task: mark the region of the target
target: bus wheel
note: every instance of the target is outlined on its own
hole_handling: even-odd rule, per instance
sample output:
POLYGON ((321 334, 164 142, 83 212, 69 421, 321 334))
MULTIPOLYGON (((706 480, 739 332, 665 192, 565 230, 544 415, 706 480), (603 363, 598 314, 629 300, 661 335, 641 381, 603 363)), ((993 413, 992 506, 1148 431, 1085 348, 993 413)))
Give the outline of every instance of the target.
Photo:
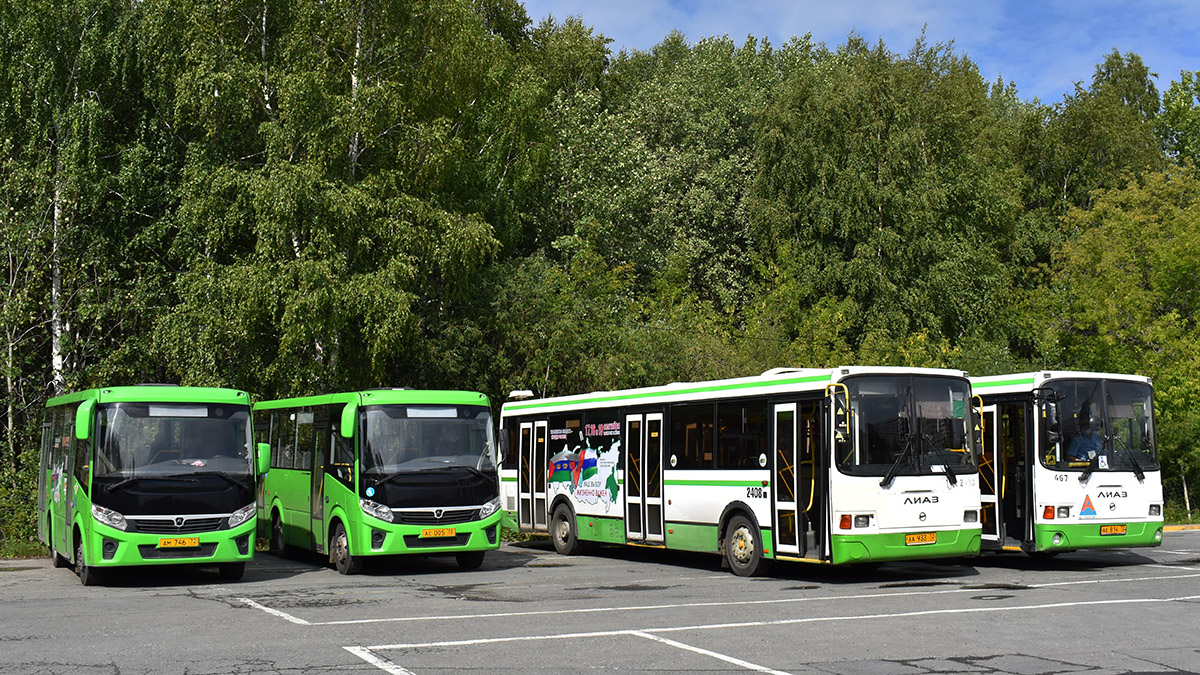
POLYGON ((736 515, 731 520, 726 530, 725 551, 727 560, 733 572, 739 576, 755 576, 765 571, 765 562, 762 556, 761 538, 758 530, 749 519, 742 515, 736 515))
POLYGON ((343 525, 339 522, 331 539, 331 556, 338 573, 345 575, 357 574, 363 569, 363 558, 351 555, 348 538, 343 525))
POLYGON ((47 531, 47 539, 49 542, 49 557, 53 568, 62 568, 68 566, 68 561, 62 556, 58 554, 54 547, 52 530, 48 528, 47 531))
POLYGON ((83 586, 93 586, 99 584, 100 580, 100 571, 85 564, 84 549, 82 539, 77 542, 75 552, 75 571, 83 586))
POLYGON ((578 555, 582 550, 582 545, 577 537, 575 520, 569 507, 561 503, 555 510, 552 519, 551 531, 554 547, 559 555, 578 555))
POLYGON ((243 577, 245 569, 245 562, 238 562, 236 563, 223 563, 218 566, 220 578, 229 581, 235 581, 239 580, 243 577))
POLYGON ((280 516, 277 511, 272 517, 271 536, 271 548, 274 553, 281 558, 285 558, 289 556, 291 552, 290 547, 286 542, 280 516))
POLYGON ((456 554, 456 560, 460 568, 469 570, 478 569, 482 564, 485 557, 485 551, 469 551, 456 554))

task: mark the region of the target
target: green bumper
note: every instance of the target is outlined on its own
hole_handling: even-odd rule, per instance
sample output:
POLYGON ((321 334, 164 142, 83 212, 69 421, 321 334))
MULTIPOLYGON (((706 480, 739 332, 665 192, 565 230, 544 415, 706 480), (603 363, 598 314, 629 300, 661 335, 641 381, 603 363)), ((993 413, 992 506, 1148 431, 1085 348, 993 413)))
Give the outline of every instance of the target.
POLYGON ((363 515, 357 528, 358 536, 349 531, 351 552, 355 556, 401 555, 449 553, 498 549, 500 542, 500 523, 505 513, 499 510, 484 519, 440 527, 394 524, 363 515), (421 537, 423 531, 434 529, 451 529, 455 530, 453 535, 440 537, 421 537), (383 538, 380 546, 373 546, 375 532, 382 532, 383 538))
POLYGON ((1127 523, 1081 523, 1071 524, 1035 523, 1034 530, 1033 551, 1067 551, 1085 549, 1140 547, 1159 546, 1161 543, 1164 520, 1127 523), (1101 534, 1101 526, 1125 526, 1125 533, 1101 534), (1057 534, 1061 540, 1056 545, 1054 539, 1057 534))
POLYGON ((936 558, 948 558, 979 555, 981 539, 981 529, 935 531, 936 539, 935 543, 914 544, 906 543, 906 535, 915 533, 884 533, 865 535, 833 535, 832 540, 832 564, 894 561, 936 558))
POLYGON ((165 535, 125 532, 97 522, 92 523, 91 532, 85 535, 85 560, 89 566, 98 567, 193 564, 201 565, 251 561, 253 556, 256 522, 253 518, 236 528, 184 535, 165 535), (198 546, 163 546, 162 543, 182 543, 169 541, 195 538, 198 546))

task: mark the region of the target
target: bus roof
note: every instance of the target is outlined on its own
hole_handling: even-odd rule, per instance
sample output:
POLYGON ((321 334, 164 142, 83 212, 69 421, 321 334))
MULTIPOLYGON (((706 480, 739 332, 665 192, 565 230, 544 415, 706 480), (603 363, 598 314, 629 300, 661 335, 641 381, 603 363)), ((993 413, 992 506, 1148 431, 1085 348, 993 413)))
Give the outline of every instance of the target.
POLYGON ((928 375, 967 379, 966 371, 945 369, 867 366, 841 366, 836 368, 774 368, 756 376, 697 382, 677 382, 659 386, 611 391, 603 391, 549 398, 506 402, 502 407, 502 416, 527 413, 539 410, 568 409, 573 407, 600 408, 651 402, 677 402, 715 398, 730 398, 751 395, 765 395, 791 392, 820 390, 847 377, 859 375, 928 375))
POLYGON ((175 403, 213 403, 249 405, 250 399, 245 391, 227 388, 178 386, 172 385, 132 385, 126 386, 104 387, 79 391, 52 398, 45 404, 49 407, 93 399, 98 403, 131 402, 175 403))
POLYGON ((1151 379, 1140 375, 1083 371, 1056 370, 1039 371, 971 378, 972 387, 975 393, 984 395, 1019 392, 1030 392, 1042 386, 1047 382, 1062 379, 1101 379, 1133 381, 1150 385, 1151 379))
POLYGON ((483 394, 478 392, 451 390, 374 389, 352 392, 344 392, 255 402, 254 410, 320 405, 335 403, 357 403, 362 405, 415 404, 468 405, 491 406, 488 398, 483 394))

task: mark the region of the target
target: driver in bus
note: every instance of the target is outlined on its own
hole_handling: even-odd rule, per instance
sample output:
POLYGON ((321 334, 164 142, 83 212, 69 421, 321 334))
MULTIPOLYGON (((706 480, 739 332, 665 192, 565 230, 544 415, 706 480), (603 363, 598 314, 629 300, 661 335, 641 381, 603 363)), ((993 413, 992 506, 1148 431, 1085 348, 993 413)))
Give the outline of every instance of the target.
POLYGON ((1091 430, 1090 416, 1081 413, 1080 431, 1071 441, 1066 452, 1069 461, 1090 461, 1102 450, 1102 437, 1091 430))

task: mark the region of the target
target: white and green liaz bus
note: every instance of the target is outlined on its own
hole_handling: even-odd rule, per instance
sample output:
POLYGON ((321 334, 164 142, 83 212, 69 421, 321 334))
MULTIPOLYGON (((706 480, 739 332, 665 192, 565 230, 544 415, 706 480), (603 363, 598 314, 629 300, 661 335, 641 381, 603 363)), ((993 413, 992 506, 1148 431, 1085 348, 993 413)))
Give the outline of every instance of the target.
POLYGON ((759 376, 530 400, 530 392, 515 392, 501 410, 502 496, 508 519, 520 532, 548 532, 559 554, 577 554, 587 542, 636 545, 722 554, 734 573, 745 576, 761 573, 770 559, 839 564, 976 555, 980 548, 979 495, 969 380, 963 371, 875 367, 842 367, 830 369, 772 369, 759 376))
POLYGON ((375 389, 259 402, 254 405, 256 438, 271 449, 271 466, 261 484, 259 530, 271 539, 273 551, 284 556, 292 547, 323 553, 341 574, 359 573, 368 557, 408 554, 452 554, 463 569, 479 568, 487 551, 499 548, 500 508, 493 427, 488 398, 478 392, 395 389, 375 389))
POLYGON ((973 392, 983 400, 983 453, 980 461, 984 549, 996 550, 1023 550, 1036 556, 1080 549, 1160 545, 1164 521, 1161 473, 1155 446, 1152 384, 1149 378, 1122 374, 1065 371, 1042 371, 972 378, 973 392))
POLYGON ((230 389, 148 385, 91 389, 48 400, 43 426, 38 496, 38 531, 56 567, 72 563, 84 586, 97 583, 107 568, 153 565, 192 564, 217 566, 223 579, 239 580, 253 554, 255 525, 255 472, 266 465, 267 457, 255 455, 251 442, 251 408, 247 393, 230 389))

